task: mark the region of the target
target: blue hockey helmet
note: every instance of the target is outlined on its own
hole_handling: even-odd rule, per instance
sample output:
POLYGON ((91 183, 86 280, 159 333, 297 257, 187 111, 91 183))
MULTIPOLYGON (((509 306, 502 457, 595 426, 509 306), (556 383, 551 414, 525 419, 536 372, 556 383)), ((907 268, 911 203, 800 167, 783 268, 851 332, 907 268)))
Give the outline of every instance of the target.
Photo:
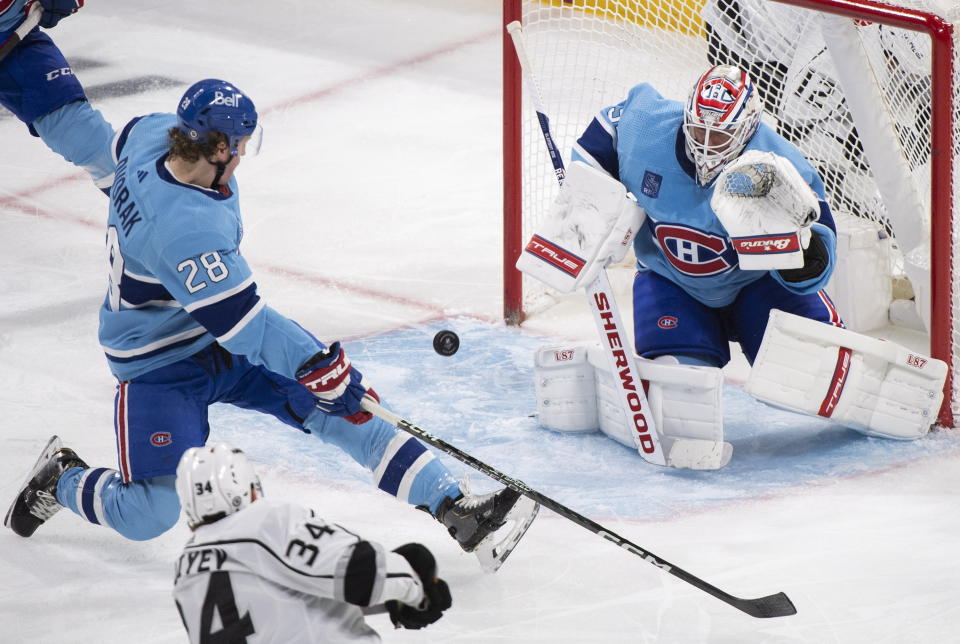
POLYGON ((258 117, 254 103, 248 96, 231 83, 217 79, 204 79, 194 84, 185 92, 177 108, 178 128, 193 141, 205 141, 209 132, 220 132, 228 138, 228 145, 232 155, 237 155, 240 140, 248 136, 253 136, 258 130, 257 123, 258 117))

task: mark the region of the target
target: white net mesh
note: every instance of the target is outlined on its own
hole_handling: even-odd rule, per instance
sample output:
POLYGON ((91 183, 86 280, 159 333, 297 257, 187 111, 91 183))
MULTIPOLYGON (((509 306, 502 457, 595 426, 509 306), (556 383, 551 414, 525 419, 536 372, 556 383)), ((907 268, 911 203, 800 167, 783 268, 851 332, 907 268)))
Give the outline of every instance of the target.
MULTIPOLYGON (((755 77, 766 109, 765 121, 798 147, 822 174, 832 209, 875 222, 879 230, 890 237, 888 263, 891 277, 899 284, 914 284, 921 317, 929 316, 929 300, 951 302, 945 310, 952 312, 957 302, 953 282, 938 280, 937 292, 929 293, 931 206, 931 39, 926 33, 843 18, 767 0, 527 0, 521 3, 522 23, 533 74, 537 77, 546 114, 550 117, 553 137, 566 163, 573 143, 599 109, 622 101, 631 86, 649 81, 666 97, 684 101, 692 83, 710 64, 737 63, 755 77)), ((527 238, 556 195, 558 185, 532 109, 522 112, 523 239, 527 238)), ((948 21, 960 19, 960 9, 946 0, 898 0, 893 6, 932 12, 948 21)), ((535 281, 524 279, 523 309, 530 314, 550 305, 551 297, 535 281)), ((960 345, 952 319, 939 351, 956 367, 953 347, 960 345)), ((959 118, 954 118, 952 140, 933 142, 956 159, 959 118)), ((954 102, 948 113, 956 113, 957 79, 945 99, 954 102)), ((952 243, 954 212, 936 212, 934 217, 947 217, 952 243)), ((949 190, 956 205, 958 163, 949 190)), ((957 274, 958 253, 952 253, 953 274, 957 274)), ((960 396, 953 395, 955 414, 960 396)), ((901 297, 913 296, 909 286, 901 297)))

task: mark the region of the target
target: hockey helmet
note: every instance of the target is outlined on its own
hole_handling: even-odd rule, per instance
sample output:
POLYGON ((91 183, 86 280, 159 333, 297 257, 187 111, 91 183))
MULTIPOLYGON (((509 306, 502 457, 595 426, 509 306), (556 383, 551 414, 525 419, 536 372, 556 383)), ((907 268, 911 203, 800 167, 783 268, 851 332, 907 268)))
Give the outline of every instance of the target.
POLYGON ((238 154, 239 143, 244 137, 251 136, 253 140, 248 144, 249 152, 256 153, 259 149, 260 129, 257 122, 258 117, 254 103, 248 96, 231 83, 217 79, 204 79, 194 84, 185 92, 177 108, 178 127, 191 141, 204 141, 209 133, 216 132, 224 134, 228 139, 228 145, 232 155, 238 154))
POLYGON ((214 521, 239 511, 263 496, 260 480, 250 462, 242 451, 224 443, 219 443, 212 446, 194 447, 184 451, 177 469, 176 488, 181 504, 188 518, 191 528, 214 521))
POLYGON ((762 114, 762 103, 750 75, 734 65, 720 65, 713 67, 700 76, 690 93, 685 109, 683 125, 686 153, 696 167, 698 185, 704 186, 713 181, 727 163, 739 156, 758 128, 762 114))

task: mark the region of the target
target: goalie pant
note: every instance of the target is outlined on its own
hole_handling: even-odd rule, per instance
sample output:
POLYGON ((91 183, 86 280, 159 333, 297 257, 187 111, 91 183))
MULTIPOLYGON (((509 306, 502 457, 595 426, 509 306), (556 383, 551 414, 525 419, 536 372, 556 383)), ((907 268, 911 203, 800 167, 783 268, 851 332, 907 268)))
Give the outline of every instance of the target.
MULTIPOLYGON (((32 135, 40 137, 49 148, 89 174, 97 187, 107 195, 112 185, 116 163, 111 154, 111 142, 115 134, 112 126, 88 101, 83 88, 62 52, 48 35, 35 28, 9 53, 0 61, 0 103, 26 125, 32 135)), ((26 0, 13 0, 12 4, 0 11, 0 43, 22 22, 26 0)))
POLYGON ((174 597, 190 642, 223 641, 247 641, 318 642, 322 641, 381 642, 379 635, 364 621, 362 607, 380 605, 390 600, 417 606, 424 595, 421 582, 405 558, 317 516, 313 510, 296 505, 261 499, 237 513, 196 529, 176 563, 174 597))

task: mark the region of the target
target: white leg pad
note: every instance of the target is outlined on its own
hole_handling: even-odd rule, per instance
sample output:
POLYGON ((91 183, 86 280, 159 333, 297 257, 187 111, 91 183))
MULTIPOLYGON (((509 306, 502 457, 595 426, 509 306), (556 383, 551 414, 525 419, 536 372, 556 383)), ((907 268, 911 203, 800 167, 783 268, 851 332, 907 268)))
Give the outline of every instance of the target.
POLYGON ((594 369, 588 361, 588 349, 586 344, 568 344, 539 347, 535 355, 534 371, 539 424, 547 428, 564 432, 595 432, 599 427, 594 369))
MULTIPOLYGON (((718 469, 726 465, 732 456, 732 445, 723 441, 722 372, 720 368, 679 365, 672 356, 653 360, 637 358, 637 370, 647 386, 647 397, 665 449, 669 466, 690 469, 718 469)), ((596 370, 597 380, 598 415, 601 431, 621 443, 633 448, 634 444, 630 429, 619 406, 612 373, 608 371, 602 350, 597 346, 590 349, 589 357, 596 370)))
POLYGON ((935 421, 943 398, 943 387, 947 373, 947 363, 911 351, 894 343, 873 338, 773 309, 759 351, 745 388, 748 393, 761 401, 790 410, 824 417, 865 434, 903 440, 921 438, 935 421))
MULTIPOLYGON (((654 361, 637 359, 639 375, 647 386, 647 395, 654 418, 661 432, 669 467, 693 469, 718 469, 728 463, 732 455, 732 445, 723 441, 722 406, 722 372, 719 368, 678 365, 673 357, 654 361)), ((567 344, 540 347, 535 356, 535 369, 538 421, 541 426, 561 432, 592 432, 598 429, 614 440, 630 448, 636 448, 632 431, 625 418, 603 350, 599 344, 567 344)))

